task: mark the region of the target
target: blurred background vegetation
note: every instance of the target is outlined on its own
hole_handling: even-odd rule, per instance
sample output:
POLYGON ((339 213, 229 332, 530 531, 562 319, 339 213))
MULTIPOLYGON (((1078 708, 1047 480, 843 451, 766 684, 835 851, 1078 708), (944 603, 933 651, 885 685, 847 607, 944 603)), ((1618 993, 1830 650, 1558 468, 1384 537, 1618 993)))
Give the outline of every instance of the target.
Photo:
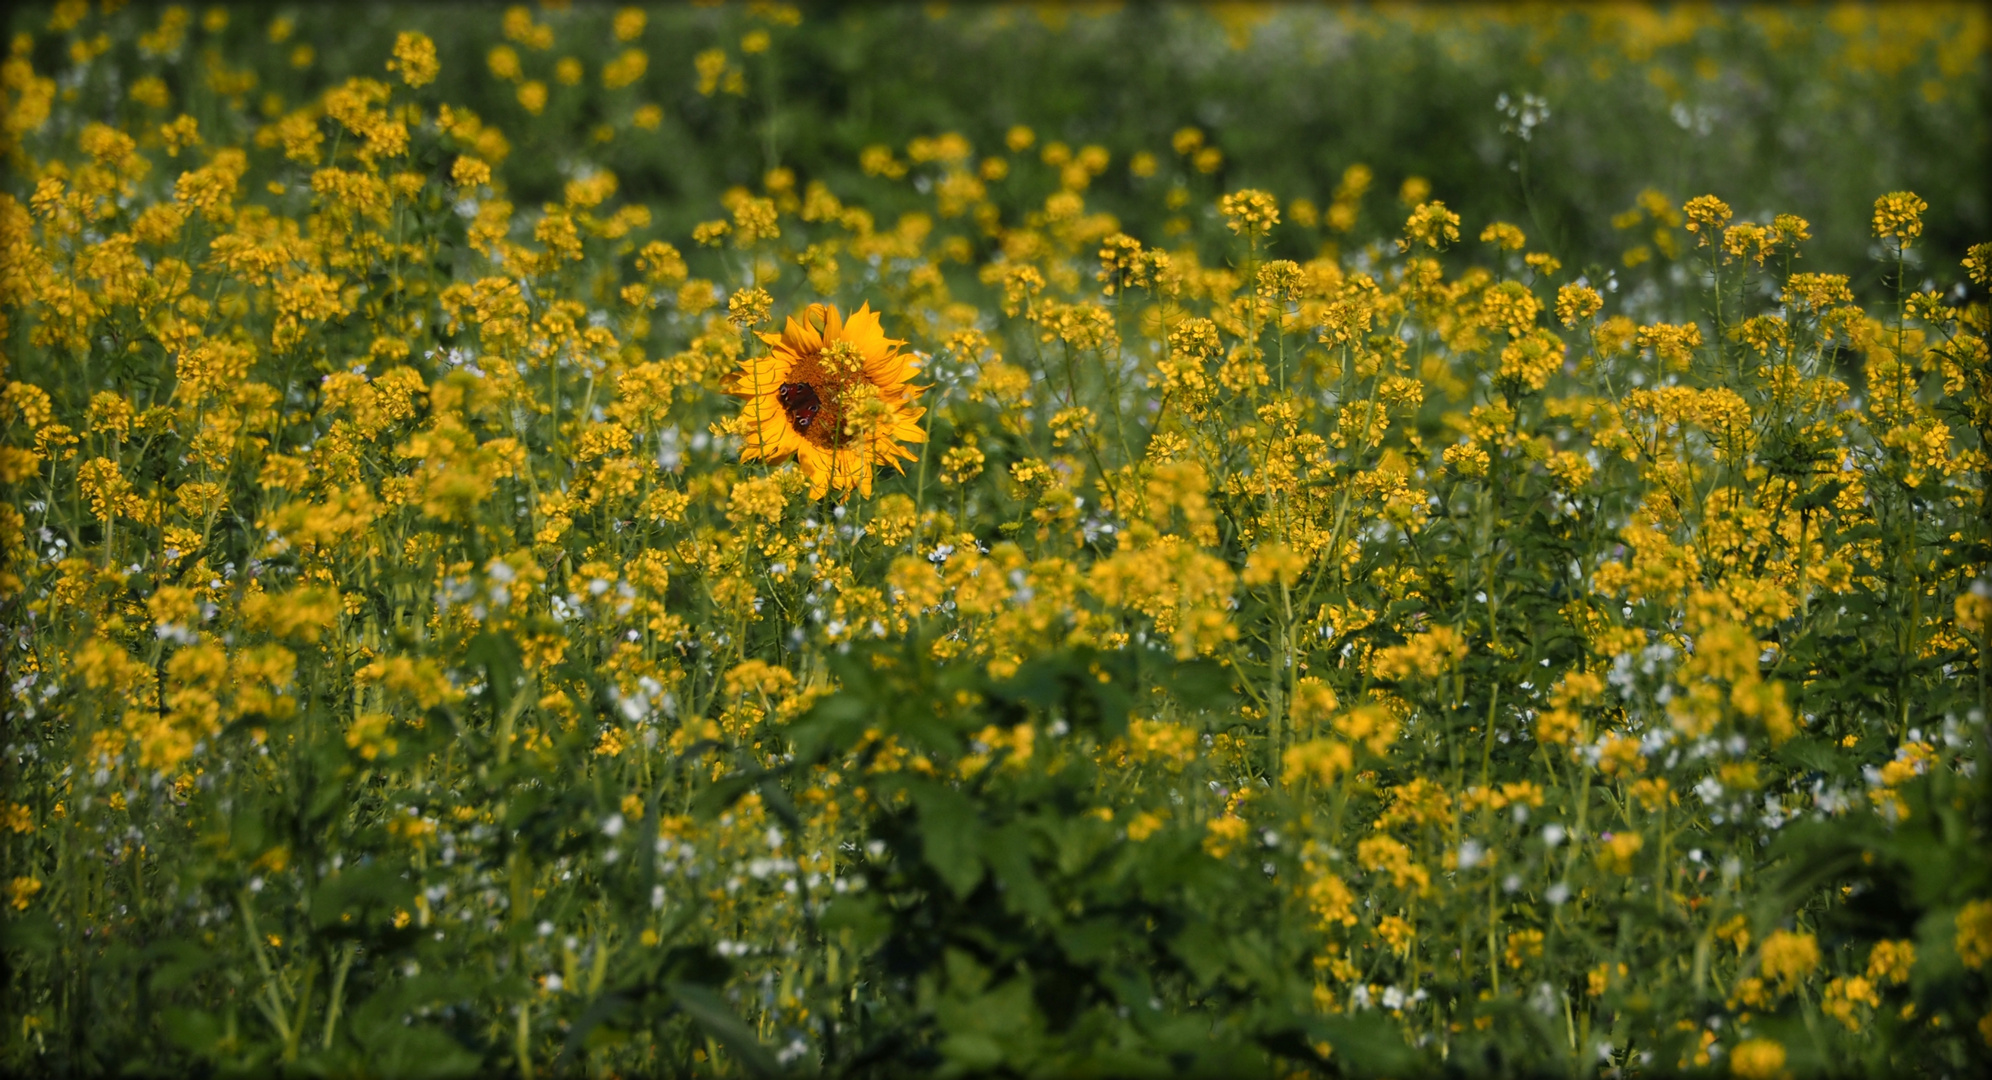
MULTIPOLYGON (((567 177, 605 167, 673 233, 713 214, 727 187, 755 187, 778 165, 880 209, 924 202, 903 170, 910 137, 964 136, 980 158, 1002 157, 1009 172, 990 192, 1007 216, 1058 189, 1060 151, 1105 150, 1086 197, 1136 234, 1221 240, 1219 223, 1174 208, 1206 206, 1214 193, 1256 186, 1313 204, 1323 221, 1289 205, 1282 242, 1303 259, 1328 242, 1347 248, 1398 232, 1404 181, 1421 178, 1476 231, 1492 219, 1516 222, 1567 265, 1637 277, 1671 270, 1681 202, 1714 192, 1750 221, 1795 212, 1813 223, 1811 253, 1823 267, 1870 264, 1867 216, 1876 193, 1908 188, 1928 199, 1925 265, 1951 265, 1992 230, 1987 199, 1986 12, 1976 4, 1703 5, 883 4, 836 3, 654 6, 637 25, 611 4, 540 4, 533 19, 506 19, 500 5, 319 5, 185 9, 183 46, 207 61, 185 66, 107 26, 101 57, 59 35, 37 34, 36 70, 72 69, 68 93, 101 96, 101 112, 138 109, 118 84, 156 71, 211 136, 229 140, 227 97, 274 117, 353 75, 375 76, 397 30, 425 30, 445 57, 486 57, 484 64, 446 63, 434 90, 439 100, 466 103, 512 142, 499 171, 520 204, 554 198, 567 177), (1355 219, 1339 230, 1326 219, 1339 191, 1355 219), (1343 182, 1357 164, 1374 171, 1360 194, 1343 182), (862 167, 867 147, 886 147, 900 158, 862 167), (123 78, 85 78, 91 64, 123 78)), ((164 7, 139 4, 113 16, 157 35, 164 7)), ((12 16, 42 29, 51 9, 12 16)))

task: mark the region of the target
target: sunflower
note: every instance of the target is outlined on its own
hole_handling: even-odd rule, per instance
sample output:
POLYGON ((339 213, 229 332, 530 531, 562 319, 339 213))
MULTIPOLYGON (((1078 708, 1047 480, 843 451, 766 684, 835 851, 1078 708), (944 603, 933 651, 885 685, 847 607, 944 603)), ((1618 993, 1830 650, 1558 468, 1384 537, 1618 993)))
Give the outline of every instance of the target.
POLYGON ((782 333, 758 335, 772 348, 766 355, 748 359, 723 382, 725 391, 745 400, 742 417, 743 461, 781 462, 793 456, 811 483, 811 498, 823 497, 832 487, 841 493, 855 488, 869 497, 875 466, 888 463, 903 474, 903 463, 917 456, 900 444, 925 442, 926 435, 917 422, 926 409, 912 404, 924 389, 909 382, 917 366, 911 357, 898 351, 905 342, 885 338, 878 314, 863 305, 845 321, 834 306, 812 303, 799 318, 790 316, 782 333))

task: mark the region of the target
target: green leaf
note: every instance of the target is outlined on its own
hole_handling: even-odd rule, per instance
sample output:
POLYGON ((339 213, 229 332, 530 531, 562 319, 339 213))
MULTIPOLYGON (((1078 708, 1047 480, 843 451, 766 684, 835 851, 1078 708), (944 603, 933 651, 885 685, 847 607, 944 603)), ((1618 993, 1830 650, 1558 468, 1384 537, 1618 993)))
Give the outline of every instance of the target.
POLYGON ((753 1032, 711 988, 703 985, 674 981, 666 984, 665 989, 680 1008, 733 1054, 756 1076, 771 1077, 780 1075, 782 1071, 777 1061, 758 1040, 753 1032))
POLYGON ((794 801, 772 774, 763 777, 757 788, 763 797, 763 805, 777 817, 790 831, 792 835, 800 836, 804 833, 806 826, 794 801))
POLYGON ((948 1075, 993 1073, 1004 1061, 1003 1047, 993 1036, 980 1032, 961 1032, 947 1036, 940 1041, 938 1048, 948 1063, 948 1075))
POLYGON ((224 1036, 223 1023, 210 1013, 193 1009, 171 1007, 160 1011, 160 1022, 170 1040, 189 1052, 204 1056, 210 1055, 224 1036))
POLYGON ((1927 1000, 1941 989, 1960 982, 1967 972, 1956 949, 1955 919, 1959 909, 1948 908, 1928 913, 1916 925, 1916 961, 1911 971, 1912 987, 1918 999, 1927 1000))
POLYGON ((708 819, 722 813, 749 792, 761 787, 773 774, 768 770, 756 770, 751 772, 737 773, 721 778, 713 783, 692 800, 691 811, 693 815, 702 819, 708 819))
POLYGON ((609 1026, 611 1022, 627 1020, 634 1012, 634 1003, 622 993, 608 992, 595 999, 567 1033, 562 1050, 553 1064, 552 1071, 558 1074, 574 1059, 582 1049, 626 1041, 629 1035, 609 1026))
POLYGON ((237 806, 230 819, 229 844, 235 854, 250 858, 258 857, 267 850, 268 825, 264 813, 254 806, 245 804, 237 806))
POLYGON ((310 911, 314 928, 336 930, 343 927, 356 930, 381 924, 397 909, 405 909, 413 904, 415 885, 405 878, 399 869, 384 862, 377 861, 347 868, 323 881, 313 893, 310 911), (351 920, 343 920, 342 915, 352 915, 351 920))
POLYGON ((510 707, 512 697, 520 684, 522 669, 522 659, 517 645, 508 634, 486 631, 473 638, 464 655, 464 664, 483 668, 486 675, 486 692, 500 715, 510 707))
POLYGON ((1405 1043, 1400 1032, 1381 1015, 1373 1012, 1311 1019, 1305 1027, 1313 1040, 1327 1043, 1331 1049, 1330 1062, 1351 1076, 1404 1076, 1420 1072, 1421 1055, 1405 1043))
POLYGON ((878 903, 868 895, 846 894, 833 898, 818 921, 818 928, 826 933, 834 934, 847 929, 852 932, 853 944, 860 951, 867 951, 888 933, 893 925, 891 917, 879 910, 878 903))
POLYGON ((165 993, 184 985, 202 972, 220 965, 223 958, 219 951, 184 940, 172 940, 159 943, 147 950, 147 957, 156 963, 150 976, 149 985, 154 993, 165 993))
POLYGON ((522 786, 511 794, 506 803, 504 823, 507 829, 516 830, 522 827, 550 798, 543 788, 532 786, 522 786))
POLYGON ((1207 924, 1195 923, 1187 927, 1170 942, 1171 951, 1185 964, 1199 984, 1207 986, 1215 982, 1225 971, 1228 951, 1223 937, 1207 924))
POLYGON ((353 1006, 345 1034, 363 1055, 364 1073, 386 1077, 407 1077, 413 1080, 438 1080, 474 1074, 481 1066, 480 1058, 434 1024, 423 1024, 414 1014, 428 1006, 465 1003, 488 994, 502 999, 507 996, 501 987, 470 973, 426 973, 392 983, 353 1006))
POLYGON ((983 845, 983 856, 989 867, 1003 887, 1007 906, 1018 913, 1037 918, 1047 918, 1053 914, 1051 895, 1033 868, 1030 851, 1031 839, 1029 832, 1021 825, 1013 823, 991 833, 983 845))
POLYGON ((965 795, 941 784, 922 781, 908 784, 908 789, 919 811, 919 828, 924 858, 958 899, 966 898, 983 877, 982 840, 983 828, 974 805, 965 795))
POLYGON ((874 713, 871 706, 854 694, 841 692, 819 701, 788 730, 797 762, 812 763, 849 751, 862 736, 874 713))
POLYGON ((963 949, 950 947, 943 951, 943 968, 946 978, 946 990, 957 997, 972 996, 981 993, 990 981, 990 973, 973 955, 963 949))
POLYGON ((1016 976, 987 992, 981 992, 989 974, 957 950, 948 951, 949 988, 936 1006, 935 1019, 945 1035, 937 1047, 947 1061, 942 1075, 985 1073, 1003 1065, 1022 1066, 1037 1057, 1045 1025, 1033 995, 1030 979, 1016 976))
POLYGON ((0 947, 10 951, 49 952, 54 951, 60 939, 51 916, 41 911, 33 911, 0 923, 0 947))
MULTIPOLYGON (((1063 929, 1058 933, 1058 942, 1068 959, 1077 964, 1090 965, 1109 958, 1124 938, 1121 928, 1112 918, 1097 916, 1063 929)), ((1137 996, 1144 1008, 1148 999, 1146 990, 1137 996)))
POLYGON ((1791 764, 1803 769, 1830 774, 1836 773, 1841 768, 1841 758, 1834 747, 1818 739, 1808 736, 1799 736, 1790 740, 1779 749, 1779 756, 1791 764))
POLYGON ((482 1064, 479 1057, 435 1027, 419 1024, 385 1023, 372 1026, 358 1040, 365 1049, 367 1072, 392 1080, 444 1080, 477 1074, 482 1064))

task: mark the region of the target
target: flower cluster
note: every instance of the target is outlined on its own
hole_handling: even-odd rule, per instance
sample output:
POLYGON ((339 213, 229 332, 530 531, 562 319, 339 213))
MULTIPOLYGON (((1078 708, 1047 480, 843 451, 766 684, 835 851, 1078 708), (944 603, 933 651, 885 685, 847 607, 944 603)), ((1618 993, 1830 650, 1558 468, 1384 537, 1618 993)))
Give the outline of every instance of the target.
MULTIPOLYGON (((1651 191, 1637 213, 1699 270, 1656 298, 1570 271, 1513 223, 1466 220, 1414 177, 1396 227, 1344 252, 1289 239, 1321 222, 1351 242, 1371 170, 1350 167, 1326 212, 1252 187, 1202 197, 1212 236, 1134 235, 1091 194, 1113 155, 1015 129, 988 151, 955 132, 867 150, 828 180, 777 167, 675 225, 595 164, 530 197, 507 186, 510 132, 435 94, 452 65, 481 66, 536 117, 587 73, 542 15, 513 8, 489 54, 457 57, 406 31, 368 74, 256 108, 218 51, 172 69, 203 74, 210 107, 175 117, 141 78, 103 121, 63 107, 30 39, 7 60, 4 129, 16 177, 1 196, 0 604, 7 618, 5 1066, 91 1069, 90 1043, 188 1068, 346 1068, 401 1052, 445 1070, 858 1068, 872 1052, 970 1070, 1136 1072, 1209 1053, 1322 1072, 1383 1046, 1413 1066, 1504 1053, 1547 1067, 1779 1075, 1812 1060, 1962 1069, 1991 1043, 1992 883, 1968 866, 1984 841, 1992 395, 1985 244, 1950 293, 1921 285, 1925 201, 1896 191, 1873 203, 1882 290, 1848 266, 1796 271, 1810 223, 1651 191), (1519 1017, 1554 1045, 1506 1043, 1519 1017)), ((685 87, 698 100, 746 94, 748 72, 801 15, 765 4, 736 50, 702 54, 685 87)), ((1174 215, 1224 167, 1206 134, 1187 128, 1136 165, 1174 215)), ((644 12, 616 14, 607 88, 644 78, 644 12)), ((192 16, 168 7, 129 51, 178 57, 192 16)), ((100 16, 61 3, 59 34, 100 16)))

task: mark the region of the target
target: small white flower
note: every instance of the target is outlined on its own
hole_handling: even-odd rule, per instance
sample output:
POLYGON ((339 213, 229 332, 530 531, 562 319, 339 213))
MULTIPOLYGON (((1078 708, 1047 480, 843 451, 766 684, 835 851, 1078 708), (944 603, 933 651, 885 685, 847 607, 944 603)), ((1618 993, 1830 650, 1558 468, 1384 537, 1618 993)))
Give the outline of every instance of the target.
POLYGON ((1457 862, 1458 867, 1463 870, 1470 869, 1478 865, 1483 859, 1485 855, 1485 848, 1479 842, 1470 839, 1463 842, 1458 849, 1457 862))

